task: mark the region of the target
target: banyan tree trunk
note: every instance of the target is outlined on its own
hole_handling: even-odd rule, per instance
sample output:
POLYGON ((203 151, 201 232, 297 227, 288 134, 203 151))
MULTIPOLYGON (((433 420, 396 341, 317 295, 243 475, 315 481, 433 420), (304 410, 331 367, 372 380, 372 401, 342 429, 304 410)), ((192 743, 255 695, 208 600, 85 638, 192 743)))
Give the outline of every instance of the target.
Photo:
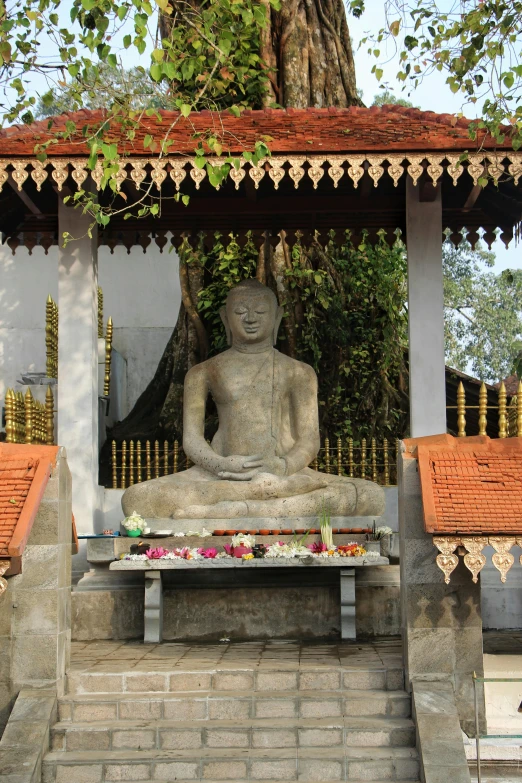
MULTIPOLYGON (((343 0, 283 0, 281 11, 274 11, 267 0, 259 0, 266 6, 269 22, 260 37, 260 57, 269 70, 270 85, 263 99, 263 106, 267 107, 275 103, 286 108, 295 108, 362 105, 356 87, 354 60, 343 0)), ((175 438, 181 433, 183 379, 191 365, 206 358, 208 346, 205 330, 195 305, 202 282, 195 266, 180 264, 180 282, 183 302, 177 323, 153 378, 125 420, 115 426, 108 438, 129 439, 175 438)), ((293 357, 296 352, 297 332, 302 316, 302 309, 296 293, 286 289, 284 270, 291 263, 289 249, 283 237, 275 250, 266 247, 260 251, 257 278, 275 288, 280 303, 288 313, 284 326, 284 350, 293 357)), ((180 15, 160 17, 160 30, 162 37, 169 37, 173 23, 179 23, 180 15)), ((200 0, 190 0, 196 8, 200 0)))

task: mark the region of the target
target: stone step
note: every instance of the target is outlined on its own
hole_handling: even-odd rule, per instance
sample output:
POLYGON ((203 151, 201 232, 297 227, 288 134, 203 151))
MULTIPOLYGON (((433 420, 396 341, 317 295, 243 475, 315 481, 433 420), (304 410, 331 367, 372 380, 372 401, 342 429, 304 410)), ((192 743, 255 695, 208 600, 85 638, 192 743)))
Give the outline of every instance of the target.
POLYGON ((240 669, 155 670, 152 662, 147 670, 94 672, 83 671, 70 671, 67 676, 67 690, 69 694, 106 693, 179 693, 199 691, 251 691, 274 692, 294 690, 305 691, 320 691, 383 690, 392 691, 404 689, 404 676, 402 668, 356 669, 341 667, 286 669, 240 669))
POLYGON ((372 748, 371 753, 364 747, 348 747, 337 751, 331 748, 283 749, 260 749, 236 750, 232 755, 229 749, 203 749, 196 751, 140 751, 134 750, 114 751, 50 752, 44 760, 42 770, 42 783, 112 783, 116 781, 173 782, 200 780, 210 781, 284 781, 293 780, 330 782, 337 781, 418 781, 419 771, 417 752, 412 748, 372 748))
POLYGON ((378 718, 344 717, 338 718, 295 719, 250 719, 247 723, 230 720, 209 720, 203 725, 195 726, 192 721, 183 722, 166 720, 83 723, 57 723, 51 731, 51 748, 58 751, 129 750, 194 750, 203 748, 236 749, 316 748, 371 747, 413 747, 415 743, 415 732, 413 723, 410 719, 382 717, 378 718))
POLYGON ((386 716, 408 718, 411 714, 411 697, 404 691, 354 690, 344 693, 333 691, 282 691, 275 693, 260 691, 225 691, 217 693, 208 691, 177 693, 153 693, 80 694, 63 697, 59 701, 59 721, 84 722, 164 719, 202 721, 223 719, 242 720, 253 718, 307 718, 355 716, 386 716))

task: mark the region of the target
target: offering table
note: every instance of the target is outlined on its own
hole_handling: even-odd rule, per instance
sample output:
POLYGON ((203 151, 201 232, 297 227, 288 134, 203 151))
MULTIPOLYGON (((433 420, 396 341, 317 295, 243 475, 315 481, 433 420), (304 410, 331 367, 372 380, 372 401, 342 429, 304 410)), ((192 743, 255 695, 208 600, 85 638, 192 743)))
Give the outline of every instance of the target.
POLYGON ((355 612, 355 569, 371 566, 390 565, 387 557, 318 557, 310 556, 290 558, 257 558, 246 561, 234 557, 199 560, 169 559, 147 560, 117 560, 110 564, 110 571, 126 572, 137 571, 144 572, 145 580, 144 623, 145 627, 144 641, 148 643, 158 643, 162 641, 163 618, 163 584, 162 575, 164 571, 173 571, 221 570, 240 569, 245 574, 254 569, 302 569, 335 568, 339 570, 341 598, 341 639, 346 640, 356 639, 355 612))

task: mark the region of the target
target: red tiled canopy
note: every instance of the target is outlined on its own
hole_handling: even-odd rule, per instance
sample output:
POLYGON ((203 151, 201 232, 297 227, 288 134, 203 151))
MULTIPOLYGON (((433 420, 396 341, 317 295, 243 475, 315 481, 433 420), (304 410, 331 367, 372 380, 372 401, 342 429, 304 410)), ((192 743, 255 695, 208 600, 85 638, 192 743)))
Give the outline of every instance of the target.
POLYGON ((492 440, 484 436, 468 438, 453 438, 447 435, 444 441, 437 443, 419 443, 417 450, 423 502, 426 532, 438 535, 470 535, 489 534, 510 535, 522 533, 522 438, 497 439, 492 440))
POLYGON ((51 467, 55 460, 58 448, 54 446, 33 446, 1 443, 0 448, 0 559, 21 555, 30 533, 33 522, 50 475, 51 467))
MULTIPOLYGON (((122 143, 119 151, 134 155, 151 154, 150 150, 144 150, 143 139, 148 134, 161 141, 166 133, 173 142, 168 154, 179 153, 192 154, 199 138, 203 141, 210 130, 222 141, 224 152, 235 152, 253 148, 256 141, 266 139, 272 154, 291 153, 300 154, 386 152, 421 152, 511 149, 508 128, 504 142, 500 144, 484 131, 480 131, 473 142, 467 132, 472 121, 449 114, 442 114, 394 105, 363 107, 316 109, 271 109, 243 112, 239 118, 227 112, 216 113, 204 111, 183 118, 178 112, 162 111, 160 121, 155 117, 142 117, 135 141, 122 143)), ((81 130, 86 125, 98 125, 104 118, 103 110, 73 112, 51 118, 52 128, 49 132, 49 119, 39 121, 30 126, 14 126, 0 131, 0 157, 33 155, 35 145, 55 136, 57 132, 65 132, 66 121, 76 122, 78 130, 74 137, 52 145, 47 151, 50 156, 86 154, 87 150, 81 130)), ((115 125, 112 133, 118 133, 115 125)))

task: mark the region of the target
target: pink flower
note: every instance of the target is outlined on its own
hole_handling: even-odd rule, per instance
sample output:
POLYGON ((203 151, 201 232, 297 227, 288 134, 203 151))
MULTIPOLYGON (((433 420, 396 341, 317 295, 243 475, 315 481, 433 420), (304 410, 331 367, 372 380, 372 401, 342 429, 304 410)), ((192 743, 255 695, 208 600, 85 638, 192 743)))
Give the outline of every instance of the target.
POLYGON ((185 559, 191 559, 190 554, 190 549, 187 547, 185 547, 181 549, 178 548, 174 550, 174 552, 177 556, 182 558, 185 559))
POLYGON ((276 542, 281 546, 285 546, 285 542, 281 541, 276 542))
POLYGON ((168 550, 161 547, 150 549, 144 554, 150 559, 159 559, 163 557, 168 554, 168 550))
POLYGON ((233 556, 234 550, 234 546, 233 548, 232 544, 224 544, 224 549, 229 556, 233 556))
POLYGON ((237 558, 241 558, 243 555, 250 554, 252 553, 252 549, 250 547, 246 547, 242 545, 234 547, 232 552, 233 556, 237 558))
POLYGON ((315 554, 319 554, 322 552, 327 551, 327 545, 321 542, 316 542, 309 545, 308 546, 309 549, 315 554))
POLYGON ((213 548, 209 548, 205 549, 204 548, 200 548, 197 550, 198 554, 202 555, 204 558, 211 559, 215 558, 217 555, 217 549, 213 548))

